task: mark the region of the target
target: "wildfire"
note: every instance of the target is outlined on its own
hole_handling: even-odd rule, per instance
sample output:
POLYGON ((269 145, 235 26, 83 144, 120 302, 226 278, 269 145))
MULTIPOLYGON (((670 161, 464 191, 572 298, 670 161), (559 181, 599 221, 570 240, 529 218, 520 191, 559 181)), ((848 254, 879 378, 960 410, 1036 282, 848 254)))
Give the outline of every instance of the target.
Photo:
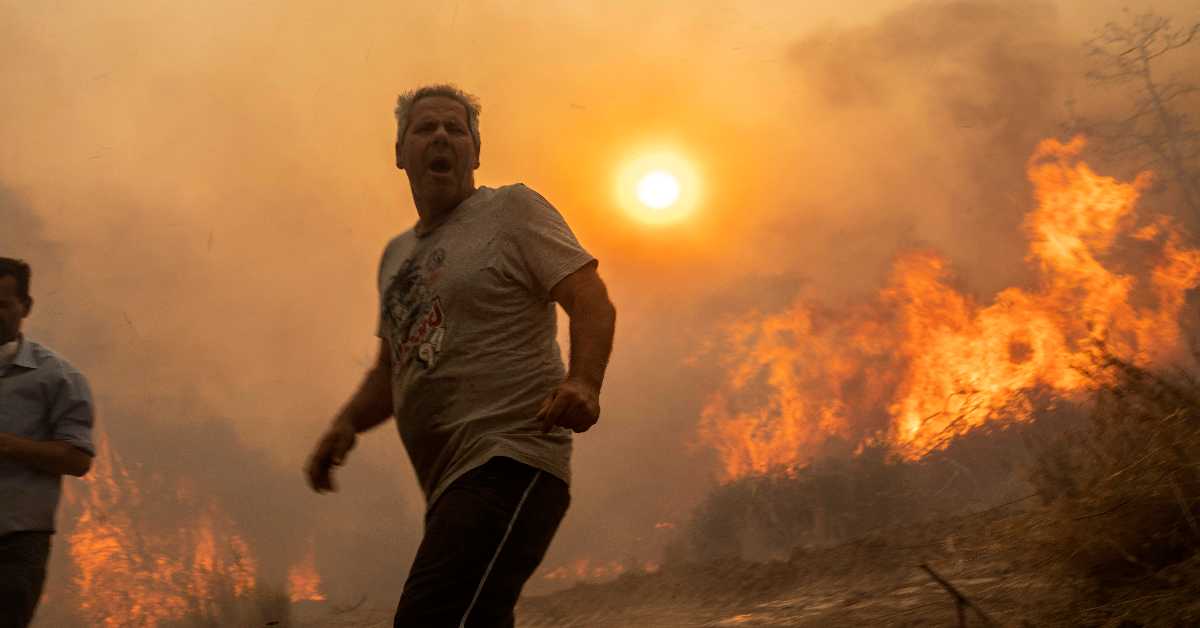
POLYGON ((321 580, 316 568, 315 553, 315 544, 311 542, 303 560, 290 568, 288 572, 288 587, 289 597, 292 602, 309 601, 325 601, 325 597, 320 591, 321 580))
POLYGON ((1135 210, 1138 196, 1151 180, 1146 173, 1127 184, 1095 173, 1078 158, 1085 142, 1080 137, 1066 144, 1051 139, 1041 143, 1029 161, 1028 170, 1038 206, 1026 216, 1024 227, 1030 243, 1026 261, 1036 269, 1040 280, 1034 289, 1007 288, 985 305, 951 287, 948 263, 934 251, 914 251, 897 260, 887 284, 872 302, 862 303, 833 315, 800 300, 778 314, 751 313, 728 328, 728 382, 710 397, 701 414, 700 437, 720 453, 727 481, 750 474, 793 470, 807 463, 831 439, 860 444, 881 440, 902 456, 915 459, 988 422, 1027 421, 1032 414, 1026 393, 1039 388, 1064 397, 1082 392, 1090 383, 1080 371, 1099 342, 1116 355, 1140 365, 1166 359, 1179 349, 1182 332, 1178 321, 1186 291, 1200 284, 1200 250, 1188 248, 1172 222, 1160 216, 1139 224, 1135 210), (1125 269, 1114 248, 1136 242, 1148 268, 1125 269))
MULTIPOLYGON (((82 512, 73 530, 67 535, 69 550, 77 571, 74 578, 81 614, 94 626, 152 626, 186 617, 219 617, 218 603, 223 599, 245 597, 255 589, 257 562, 231 521, 212 504, 194 509, 200 513, 193 526, 155 525, 153 500, 146 498, 103 436, 99 434, 96 459, 82 489, 73 489, 69 497, 80 505, 82 512)), ((176 491, 176 499, 186 499, 190 492, 181 488, 176 491)))

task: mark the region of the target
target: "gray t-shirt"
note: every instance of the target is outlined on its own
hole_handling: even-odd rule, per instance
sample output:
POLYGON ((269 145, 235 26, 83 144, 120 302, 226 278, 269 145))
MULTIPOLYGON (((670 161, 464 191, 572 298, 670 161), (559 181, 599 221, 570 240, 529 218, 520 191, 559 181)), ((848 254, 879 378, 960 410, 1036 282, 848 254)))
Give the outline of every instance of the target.
POLYGON ((420 224, 393 239, 384 251, 378 275, 381 302, 378 334, 391 347, 393 404, 398 429, 430 506, 448 485, 464 473, 496 456, 508 456, 569 481, 571 431, 562 427, 544 434, 535 417, 544 399, 564 380, 565 370, 556 338, 556 308, 548 293, 561 279, 596 260, 582 248, 560 214, 542 197, 521 183, 496 189, 481 187, 439 224, 429 229, 420 224))
MULTIPOLYGON (((89 454, 94 454, 92 431, 94 418, 91 392, 83 375, 62 358, 44 346, 26 338, 21 341, 16 354, 8 365, 0 369, 0 431, 26 439, 64 441, 89 454)), ((61 492, 61 476, 41 471, 20 463, 0 459, 0 535, 23 531, 54 531, 54 518, 61 492)))

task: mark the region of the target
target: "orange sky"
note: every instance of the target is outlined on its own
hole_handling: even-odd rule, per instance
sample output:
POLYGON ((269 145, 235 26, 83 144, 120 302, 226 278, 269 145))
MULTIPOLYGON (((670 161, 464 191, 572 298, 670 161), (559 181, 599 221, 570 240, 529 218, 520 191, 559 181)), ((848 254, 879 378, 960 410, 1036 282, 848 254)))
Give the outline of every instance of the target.
MULTIPOLYGON (((202 415, 224 417, 243 444, 295 478, 314 438, 360 377, 374 350, 375 268, 384 243, 416 219, 406 181, 391 163, 395 93, 424 82, 451 81, 478 95, 483 103, 481 185, 524 181, 555 202, 598 258, 621 315, 601 426, 577 441, 575 504, 547 564, 589 554, 618 557, 652 542, 653 522, 682 519, 716 475, 710 452, 693 447, 702 391, 719 373, 694 361, 720 322, 750 309, 771 310, 805 290, 833 302, 875 291, 896 253, 915 244, 936 247, 963 269, 971 290, 983 293, 1024 279, 1019 265, 995 262, 1024 255, 1018 225, 1030 202, 1022 168, 1037 139, 1056 131, 1068 96, 1081 96, 1079 44, 1090 28, 1119 15, 1119 2, 1000 3, 808 2, 545 2, 354 3, 353 9, 312 2, 243 3, 23 2, 0 3, 0 202, 41 224, 37 234, 0 233, 1 254, 23 256, 35 265, 38 306, 27 332, 49 340, 84 368, 108 408, 142 407, 148 416, 101 414, 107 431, 136 430, 141 421, 194 422, 202 415), (617 169, 644 147, 666 144, 691 157, 705 176, 706 202, 689 223, 666 227, 641 226, 616 209, 610 190, 617 169)), ((419 526, 418 492, 394 432, 384 427, 364 440, 345 476, 345 491, 395 499, 399 528, 419 526), (380 469, 395 476, 372 483, 380 469)), ((319 517, 336 517, 336 498, 307 496, 319 517)), ((1186 18, 1182 2, 1160 5, 1186 18)))

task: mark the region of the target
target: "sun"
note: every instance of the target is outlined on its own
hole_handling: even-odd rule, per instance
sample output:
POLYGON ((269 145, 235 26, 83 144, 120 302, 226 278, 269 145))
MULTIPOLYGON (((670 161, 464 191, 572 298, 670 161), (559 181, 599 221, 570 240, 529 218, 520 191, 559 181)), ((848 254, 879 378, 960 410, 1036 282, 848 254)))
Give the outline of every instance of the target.
POLYGON ((678 180, 673 174, 660 170, 655 170, 643 176, 637 185, 637 195, 640 201, 649 208, 655 210, 662 210, 668 208, 678 200, 680 191, 678 180))
POLYGON ((677 151, 659 149, 642 151, 640 155, 626 162, 619 168, 616 179, 616 195, 619 205, 626 213, 639 222, 649 225, 666 225, 680 222, 692 216, 698 206, 701 193, 697 168, 677 151))

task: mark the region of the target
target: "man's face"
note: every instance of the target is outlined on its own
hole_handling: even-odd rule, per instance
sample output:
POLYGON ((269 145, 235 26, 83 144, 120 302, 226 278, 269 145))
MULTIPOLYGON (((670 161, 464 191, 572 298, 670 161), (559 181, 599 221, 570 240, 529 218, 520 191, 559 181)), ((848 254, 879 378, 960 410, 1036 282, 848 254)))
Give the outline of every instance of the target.
POLYGON ((401 143, 397 148, 397 166, 406 172, 416 200, 431 203, 438 209, 453 208, 474 190, 473 172, 479 164, 474 142, 469 129, 466 108, 457 101, 448 97, 433 96, 419 99, 409 112, 409 123, 401 143))
POLYGON ((29 313, 29 309, 20 296, 16 279, 10 276, 2 276, 0 280, 0 344, 9 342, 17 338, 20 332, 22 322, 29 313))

